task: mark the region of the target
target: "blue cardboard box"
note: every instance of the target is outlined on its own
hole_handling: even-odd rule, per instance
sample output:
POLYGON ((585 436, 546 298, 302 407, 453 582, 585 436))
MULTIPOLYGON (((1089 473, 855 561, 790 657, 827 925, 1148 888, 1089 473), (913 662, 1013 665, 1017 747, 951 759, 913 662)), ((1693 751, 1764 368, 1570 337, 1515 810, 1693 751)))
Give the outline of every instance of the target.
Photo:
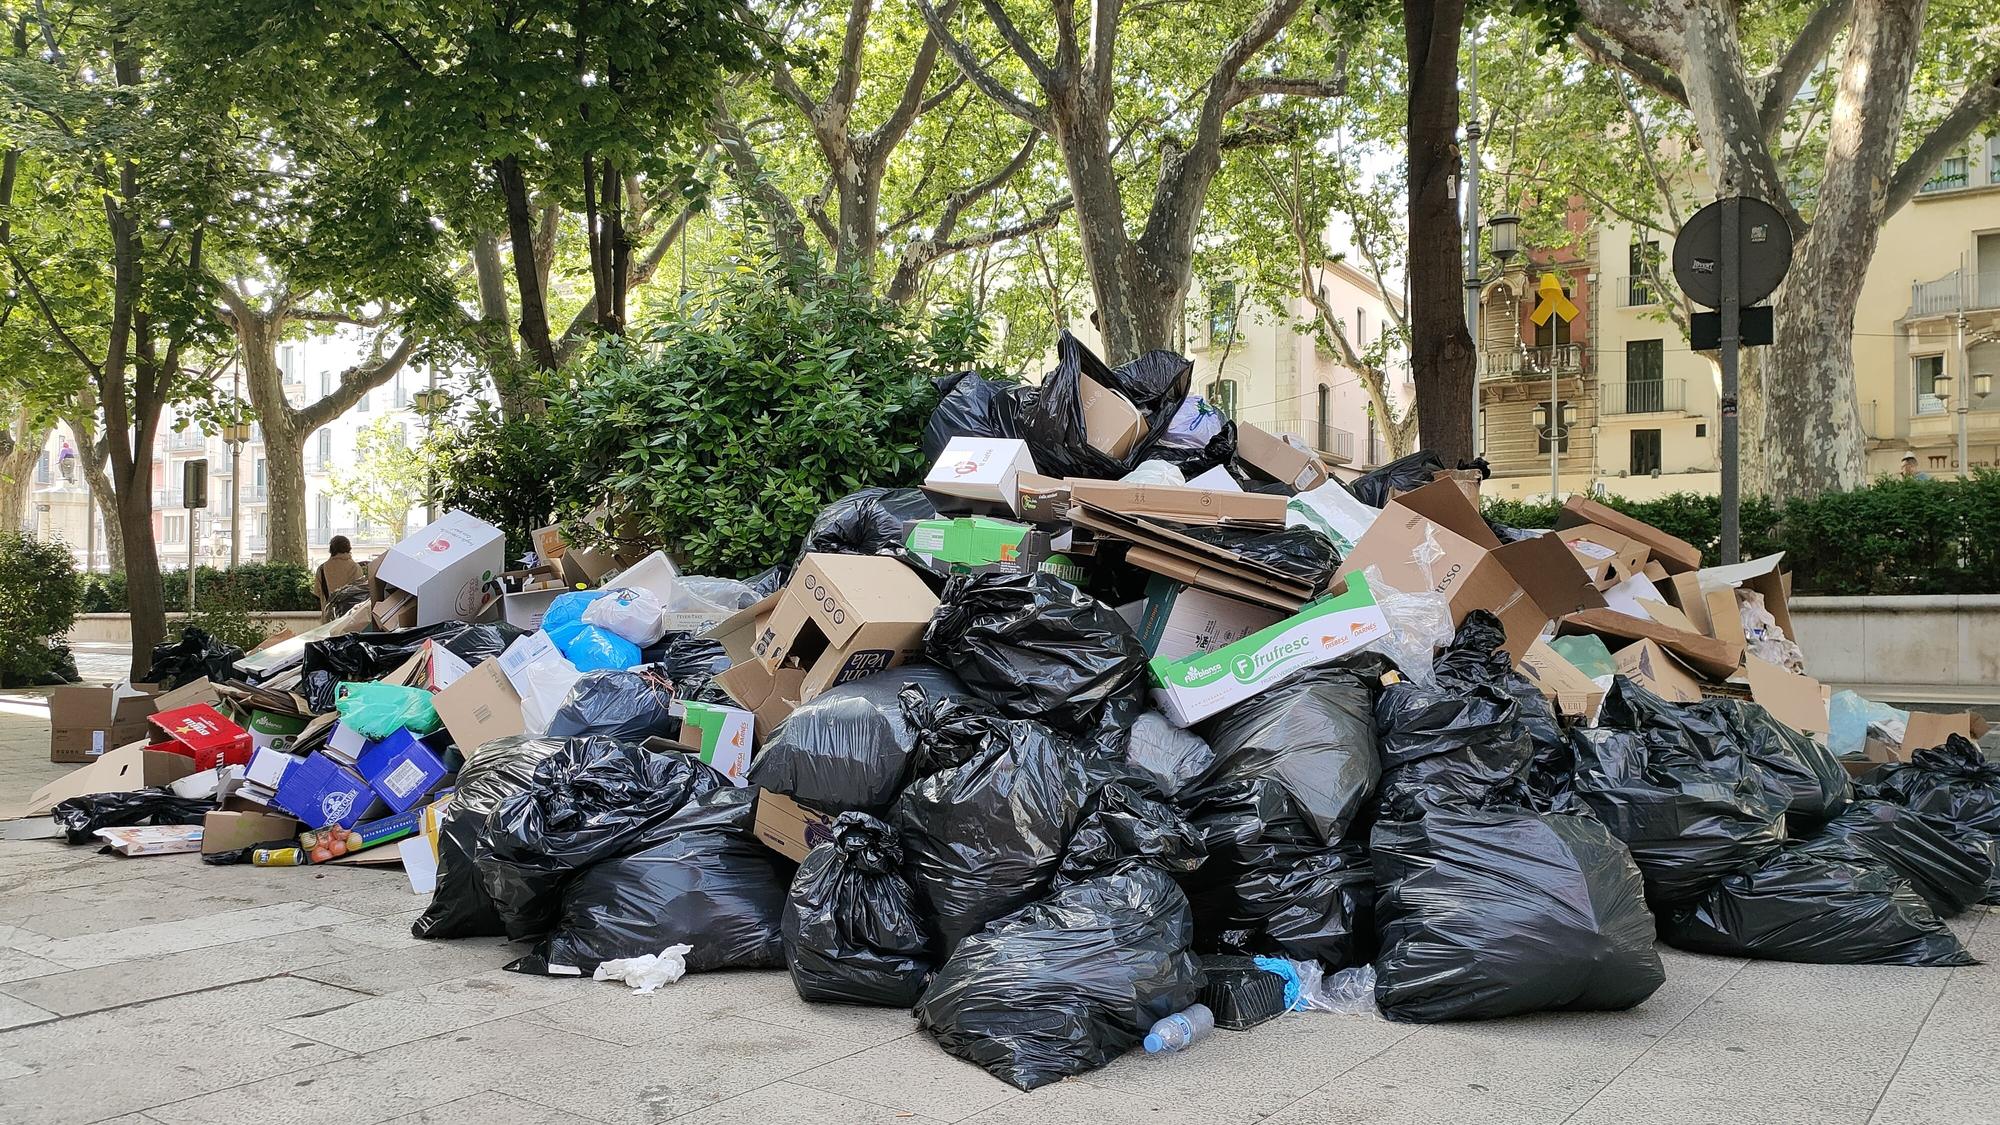
POLYGON ((379 805, 374 792, 362 778, 321 754, 313 753, 299 760, 286 769, 274 797, 276 804, 313 830, 335 825, 350 829, 379 805))
POLYGON ((357 759, 357 770, 377 796, 397 814, 423 802, 448 772, 441 760, 413 733, 404 729, 367 745, 357 759))

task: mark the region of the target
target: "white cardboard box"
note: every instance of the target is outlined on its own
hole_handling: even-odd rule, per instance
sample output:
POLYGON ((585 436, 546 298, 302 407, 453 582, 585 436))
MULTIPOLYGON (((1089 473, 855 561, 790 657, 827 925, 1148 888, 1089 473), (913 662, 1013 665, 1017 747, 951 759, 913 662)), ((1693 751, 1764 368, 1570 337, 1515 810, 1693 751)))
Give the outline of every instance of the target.
POLYGON ((456 509, 386 550, 376 559, 372 575, 378 582, 416 596, 417 605, 415 625, 422 626, 446 621, 471 619, 484 605, 484 586, 505 567, 504 537, 499 529, 456 509))
POLYGON ((937 494, 1004 505, 1011 511, 1017 511, 1018 499, 1016 480, 1021 473, 1035 473, 1036 468, 1025 442, 1015 439, 955 437, 947 445, 925 479, 924 488, 937 494))

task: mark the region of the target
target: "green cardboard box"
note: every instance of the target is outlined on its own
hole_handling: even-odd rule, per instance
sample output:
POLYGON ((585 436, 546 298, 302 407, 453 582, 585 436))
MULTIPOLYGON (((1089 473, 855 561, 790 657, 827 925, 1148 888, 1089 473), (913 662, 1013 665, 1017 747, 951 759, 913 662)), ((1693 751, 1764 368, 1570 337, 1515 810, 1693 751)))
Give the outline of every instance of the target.
POLYGON ((907 550, 947 564, 957 573, 1016 572, 1041 569, 1079 585, 1089 579, 1086 568, 1067 555, 1054 552, 1050 533, 1014 522, 983 517, 960 517, 911 521, 905 524, 907 550))

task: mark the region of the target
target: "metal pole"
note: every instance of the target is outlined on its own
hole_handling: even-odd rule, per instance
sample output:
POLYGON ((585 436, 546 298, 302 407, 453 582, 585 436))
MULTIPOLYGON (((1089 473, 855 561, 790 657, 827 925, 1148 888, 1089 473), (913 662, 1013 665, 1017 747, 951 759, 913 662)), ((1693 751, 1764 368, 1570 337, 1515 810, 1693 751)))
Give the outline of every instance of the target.
MULTIPOLYGON (((240 471, 242 442, 233 440, 228 443, 230 450, 230 565, 233 570, 240 564, 240 471)), ((241 361, 239 352, 232 373, 232 403, 240 402, 240 387, 241 361)), ((232 426, 241 424, 232 422, 232 426)))
MULTIPOLYGON (((424 410, 425 422, 425 440, 427 446, 432 444, 437 410, 437 369, 434 362, 429 370, 429 392, 424 410)), ((425 452, 426 474, 426 526, 437 521, 435 497, 435 472, 431 456, 434 451, 427 448, 425 452)))
POLYGON ((1965 340, 1966 318, 1962 310, 1956 318, 1957 341, 1956 346, 1956 377, 1953 383, 1954 394, 1957 401, 1956 466, 1959 476, 1969 476, 1969 462, 1967 424, 1967 416, 1973 391, 1968 363, 1965 340))
MULTIPOLYGON (((1738 461, 1739 457, 1738 403, 1739 389, 1741 212, 1739 198, 1733 194, 1723 200, 1720 240, 1716 259, 1720 273, 1719 346, 1721 365, 1720 433, 1721 452, 1720 551, 1722 564, 1740 562, 1738 461)), ((1734 191, 1733 177, 1725 190, 1734 191)))
POLYGON ((1482 133, 1479 117, 1477 58, 1478 34, 1475 26, 1467 68, 1469 112, 1467 129, 1466 234, 1467 238, 1466 293, 1466 320, 1472 344, 1474 365, 1471 399, 1471 439, 1469 446, 1476 457, 1481 451, 1478 446, 1480 405, 1479 362, 1481 344, 1479 316, 1480 262, 1479 176, 1480 172, 1479 143, 1482 133))
POLYGON ((1548 419, 1550 438, 1551 503, 1562 503, 1559 460, 1562 439, 1566 436, 1567 429, 1562 419, 1562 411, 1559 396, 1558 366, 1553 360, 1554 348, 1552 344, 1550 368, 1550 389, 1551 395, 1548 419))
MULTIPOLYGON (((196 563, 194 523, 195 511, 192 507, 185 507, 186 519, 185 530, 188 542, 187 559, 187 595, 186 610, 191 614, 195 607, 195 567, 196 563)), ((184 496, 184 505, 189 498, 184 496)))
MULTIPOLYGON (((95 573, 95 565, 97 526, 96 503, 89 472, 83 472, 85 491, 86 557, 85 573, 95 573)), ((72 434, 80 446, 84 439, 80 435, 72 434)), ((78 460, 83 460, 79 451, 78 460)))

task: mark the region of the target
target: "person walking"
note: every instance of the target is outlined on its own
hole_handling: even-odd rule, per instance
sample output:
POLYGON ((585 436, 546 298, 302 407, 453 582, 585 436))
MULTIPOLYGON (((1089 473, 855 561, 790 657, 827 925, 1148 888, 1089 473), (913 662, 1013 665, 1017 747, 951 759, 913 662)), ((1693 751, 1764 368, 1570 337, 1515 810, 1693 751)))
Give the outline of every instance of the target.
POLYGON ((314 580, 314 591, 321 605, 321 622, 331 621, 333 617, 333 595, 342 588, 364 577, 362 569, 352 558, 350 541, 345 535, 334 535, 328 543, 329 558, 316 569, 314 580))

